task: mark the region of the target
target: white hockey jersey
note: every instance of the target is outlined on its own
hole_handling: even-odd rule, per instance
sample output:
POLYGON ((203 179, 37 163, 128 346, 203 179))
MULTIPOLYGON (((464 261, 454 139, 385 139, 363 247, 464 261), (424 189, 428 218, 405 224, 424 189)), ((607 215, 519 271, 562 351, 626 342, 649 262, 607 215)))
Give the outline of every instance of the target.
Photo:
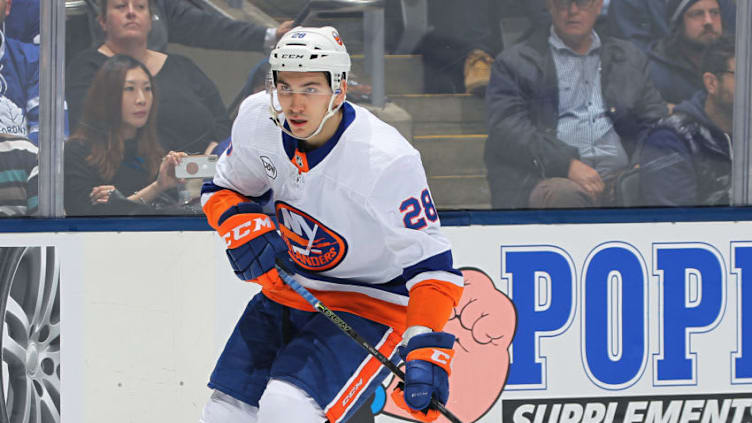
MULTIPOLYGON (((321 147, 306 153, 297 150, 299 140, 282 133, 269 117, 269 96, 262 92, 249 97, 242 105, 232 130, 232 144, 219 160, 213 183, 204 189, 202 199, 205 209, 211 208, 212 198, 226 189, 264 204, 275 214, 281 234, 297 267, 296 279, 331 309, 350 312, 403 330, 410 289, 426 281, 447 287, 447 292, 461 292, 463 281, 461 273, 453 268, 450 244, 440 231, 439 218, 432 200, 419 154, 397 131, 363 108, 346 102, 342 108, 343 118, 337 133, 321 147)), ((264 294, 278 302, 301 309, 312 309, 291 290, 273 291, 264 287, 264 294)))

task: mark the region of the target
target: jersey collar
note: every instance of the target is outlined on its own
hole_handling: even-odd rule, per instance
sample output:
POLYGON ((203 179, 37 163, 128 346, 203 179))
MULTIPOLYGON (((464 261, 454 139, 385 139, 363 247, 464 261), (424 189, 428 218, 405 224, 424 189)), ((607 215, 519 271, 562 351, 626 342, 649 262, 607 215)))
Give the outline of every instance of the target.
MULTIPOLYGON (((343 113, 343 117, 334 135, 321 146, 311 151, 303 152, 298 149, 299 144, 301 141, 283 132, 282 133, 283 147, 289 159, 303 172, 307 171, 314 167, 323 160, 336 145, 344 132, 349 126, 355 118, 355 110, 348 102, 344 102, 341 108, 343 113)), ((289 125, 285 119, 284 127, 289 130, 289 125)))

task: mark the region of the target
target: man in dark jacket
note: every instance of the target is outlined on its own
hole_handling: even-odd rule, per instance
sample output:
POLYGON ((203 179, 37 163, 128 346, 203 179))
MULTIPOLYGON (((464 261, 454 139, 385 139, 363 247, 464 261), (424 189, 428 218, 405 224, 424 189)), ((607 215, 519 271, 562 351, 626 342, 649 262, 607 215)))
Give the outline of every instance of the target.
MULTIPOLYGON (((611 0, 607 20, 613 36, 631 41, 644 52, 648 51, 650 46, 659 40, 670 35, 669 19, 672 18, 666 14, 667 1, 643 0, 611 0)), ((725 30, 729 33, 735 33, 735 21, 736 5, 734 0, 718 0, 723 21, 725 25, 725 30)))
POLYGON ((703 88, 703 82, 700 76, 700 64, 703 52, 707 46, 717 40, 722 34, 727 23, 723 21, 719 0, 670 0, 665 7, 670 24, 670 35, 654 43, 648 52, 650 74, 654 84, 670 107, 692 97, 694 93, 703 88))
POLYGON ((641 200, 645 205, 666 206, 728 205, 732 159, 732 145, 731 141, 735 79, 735 47, 732 39, 724 38, 709 48, 702 61, 702 78, 705 89, 696 93, 694 97, 677 105, 673 115, 660 121, 650 132, 640 153, 640 186, 641 200))
POLYGON ((635 140, 643 130, 666 114, 666 107, 647 75, 646 59, 638 49, 628 42, 606 37, 601 39, 592 28, 601 9, 602 0, 548 0, 547 4, 552 14, 553 24, 549 31, 543 31, 505 51, 495 60, 487 93, 489 135, 484 153, 493 208, 589 207, 610 204, 605 195, 608 183, 617 174, 627 168, 635 140))

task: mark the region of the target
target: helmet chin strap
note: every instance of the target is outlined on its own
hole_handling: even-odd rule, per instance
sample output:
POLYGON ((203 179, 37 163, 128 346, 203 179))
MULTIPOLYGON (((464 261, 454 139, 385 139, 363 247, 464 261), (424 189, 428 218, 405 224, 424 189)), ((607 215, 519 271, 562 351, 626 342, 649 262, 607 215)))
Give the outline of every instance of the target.
POLYGON ((335 99, 338 94, 336 92, 332 94, 328 106, 327 112, 322 119, 317 129, 309 135, 305 137, 301 137, 294 134, 291 131, 284 127, 284 123, 278 116, 283 113, 283 109, 277 109, 274 105, 274 100, 273 91, 270 91, 270 107, 271 117, 274 123, 285 133, 292 137, 300 140, 307 141, 319 134, 323 128, 325 122, 333 116, 340 109, 346 98, 346 94, 341 104, 332 109, 332 107, 335 99))

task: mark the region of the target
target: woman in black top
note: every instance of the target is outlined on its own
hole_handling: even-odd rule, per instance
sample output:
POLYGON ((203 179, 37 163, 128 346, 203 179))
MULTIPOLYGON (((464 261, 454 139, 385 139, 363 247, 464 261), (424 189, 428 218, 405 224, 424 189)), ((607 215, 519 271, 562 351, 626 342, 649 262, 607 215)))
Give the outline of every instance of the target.
POLYGON ((86 97, 83 113, 79 127, 66 143, 64 152, 65 190, 64 204, 68 215, 101 215, 157 214, 157 209, 151 206, 164 193, 177 185, 174 169, 186 153, 169 151, 166 156, 156 137, 156 117, 158 97, 152 77, 145 65, 128 56, 116 55, 106 61, 95 77, 86 97))
POLYGON ((154 77, 160 89, 159 109, 160 117, 157 128, 160 144, 167 150, 184 151, 190 153, 210 152, 216 144, 229 136, 231 123, 218 90, 213 82, 188 58, 175 54, 167 54, 146 48, 152 21, 151 0, 102 0, 98 21, 105 34, 103 45, 85 50, 72 60, 66 71, 66 98, 69 109, 70 129, 76 129, 81 116, 84 97, 97 71, 108 58, 116 54, 126 54, 143 63, 154 77))

